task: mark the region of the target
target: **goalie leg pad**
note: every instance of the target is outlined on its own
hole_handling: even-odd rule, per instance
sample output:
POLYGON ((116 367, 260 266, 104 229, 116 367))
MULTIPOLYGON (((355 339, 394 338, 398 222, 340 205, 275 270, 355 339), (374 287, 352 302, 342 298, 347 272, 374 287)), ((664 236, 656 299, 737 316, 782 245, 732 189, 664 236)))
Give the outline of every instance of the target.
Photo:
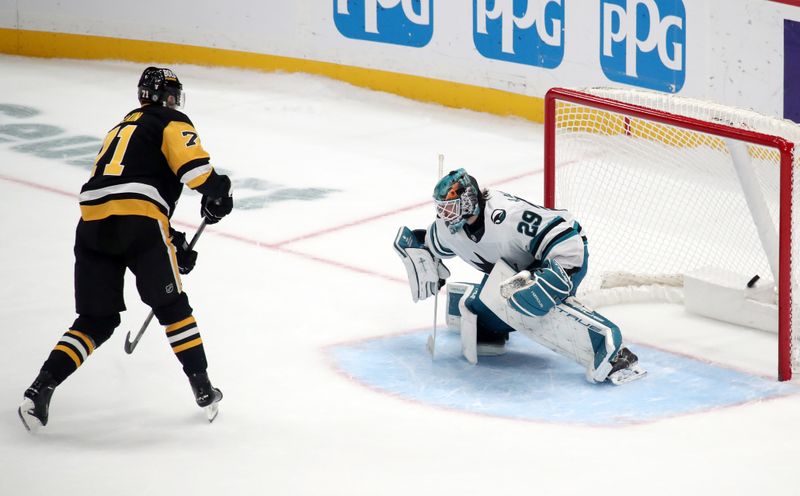
POLYGON ((595 312, 589 311, 574 299, 570 298, 542 317, 532 317, 515 312, 510 316, 515 328, 531 339, 557 353, 568 358, 585 367, 587 381, 595 383, 603 382, 608 376, 612 368, 611 360, 621 347, 621 334, 617 326, 595 312))
POLYGON ((569 358, 585 367, 587 379, 591 382, 604 382, 612 368, 611 359, 617 355, 622 343, 622 338, 619 328, 613 323, 600 314, 585 307, 572 297, 554 307, 552 311, 542 316, 531 316, 514 309, 500 293, 500 284, 517 273, 509 265, 502 261, 497 263, 484 286, 480 297, 483 303, 500 318, 514 329, 521 332, 536 342, 565 357, 569 358))
POLYGON ((469 363, 476 364, 478 356, 497 356, 505 353, 505 341, 507 340, 508 332, 513 330, 493 316, 496 325, 498 323, 502 326, 499 330, 495 327, 487 326, 488 309, 482 305, 475 305, 480 302, 477 298, 481 287, 477 284, 456 282, 447 284, 447 322, 449 327, 460 332, 462 348, 462 353, 469 363), (497 338, 490 341, 479 339, 479 335, 497 338), (481 331, 477 330, 481 326, 481 331))
POLYGON ((581 304, 574 298, 569 298, 557 307, 572 324, 573 332, 579 336, 585 332, 591 342, 591 359, 588 364, 578 362, 587 366, 586 378, 591 382, 602 382, 607 379, 612 369, 612 360, 622 347, 622 337, 618 326, 597 312, 589 309, 581 304))
POLYGON ((452 282, 446 284, 446 323, 449 329, 458 332, 461 328, 461 319, 462 313, 459 307, 459 303, 465 295, 470 295, 477 286, 477 284, 461 282, 452 282))
POLYGON ((482 356, 499 356, 506 353, 505 342, 507 339, 507 334, 499 335, 494 335, 495 339, 488 341, 480 340, 479 335, 477 321, 478 316, 470 311, 468 307, 464 304, 464 299, 459 304, 462 308, 462 317, 460 323, 460 334, 462 346, 462 353, 469 363, 473 364, 477 364, 477 357, 482 356))
POLYGON ((479 340, 483 334, 486 336, 507 335, 515 330, 483 303, 481 295, 488 280, 488 276, 485 276, 477 287, 477 290, 465 296, 465 304, 470 310, 478 316, 479 340))
POLYGON ((468 294, 458 300, 458 308, 461 314, 460 325, 460 333, 462 348, 462 353, 468 362, 474 365, 477 364, 478 359, 477 344, 477 315, 466 306, 466 302, 468 294))

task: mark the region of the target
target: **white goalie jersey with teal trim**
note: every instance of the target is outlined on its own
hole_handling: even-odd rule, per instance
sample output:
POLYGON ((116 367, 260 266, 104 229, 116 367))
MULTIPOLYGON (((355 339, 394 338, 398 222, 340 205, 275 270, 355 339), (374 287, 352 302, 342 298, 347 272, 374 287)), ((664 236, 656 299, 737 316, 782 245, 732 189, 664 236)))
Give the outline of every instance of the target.
POLYGON ((480 215, 483 221, 459 230, 452 234, 443 221, 439 218, 428 228, 425 244, 437 257, 446 258, 457 256, 484 273, 489 273, 493 265, 502 259, 518 271, 537 265, 544 259, 556 259, 565 270, 575 267, 582 267, 585 261, 581 227, 569 212, 545 208, 498 190, 489 190, 485 205, 480 215))

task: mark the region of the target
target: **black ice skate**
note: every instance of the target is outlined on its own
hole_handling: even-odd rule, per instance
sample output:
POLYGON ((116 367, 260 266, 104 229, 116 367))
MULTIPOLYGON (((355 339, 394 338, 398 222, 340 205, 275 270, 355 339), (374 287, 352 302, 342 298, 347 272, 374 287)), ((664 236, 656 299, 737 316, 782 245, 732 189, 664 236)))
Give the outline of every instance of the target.
POLYGON ((616 385, 627 383, 641 378, 645 376, 647 372, 638 365, 638 357, 626 347, 622 347, 612 362, 612 369, 608 376, 609 381, 616 385))
POLYGON ((209 422, 213 422, 218 413, 218 402, 223 398, 223 394, 219 389, 212 386, 206 372, 200 372, 188 376, 197 404, 206 411, 209 422))
POLYGON ((24 393, 24 399, 18 410, 18 414, 23 424, 28 431, 35 434, 40 428, 47 425, 49 412, 49 404, 53 393, 56 386, 56 382, 48 372, 40 372, 36 379, 32 384, 24 393))

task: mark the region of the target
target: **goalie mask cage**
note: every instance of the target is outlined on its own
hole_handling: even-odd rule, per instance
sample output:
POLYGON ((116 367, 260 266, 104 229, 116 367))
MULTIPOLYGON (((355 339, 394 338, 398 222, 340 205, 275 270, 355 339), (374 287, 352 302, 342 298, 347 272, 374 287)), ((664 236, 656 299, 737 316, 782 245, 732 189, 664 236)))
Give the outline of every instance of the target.
POLYGON ((748 276, 758 276, 778 292, 769 291, 777 304, 778 379, 789 380, 797 363, 800 333, 793 329, 800 324, 792 295, 797 294, 798 268, 792 263, 796 252, 794 194, 796 159, 793 144, 800 141, 800 127, 789 121, 709 102, 642 90, 605 88, 576 90, 552 88, 545 97, 545 207, 567 209, 575 215, 590 239, 589 271, 578 296, 601 289, 606 275, 622 272, 633 275, 633 284, 674 282, 693 270, 711 267, 748 276))

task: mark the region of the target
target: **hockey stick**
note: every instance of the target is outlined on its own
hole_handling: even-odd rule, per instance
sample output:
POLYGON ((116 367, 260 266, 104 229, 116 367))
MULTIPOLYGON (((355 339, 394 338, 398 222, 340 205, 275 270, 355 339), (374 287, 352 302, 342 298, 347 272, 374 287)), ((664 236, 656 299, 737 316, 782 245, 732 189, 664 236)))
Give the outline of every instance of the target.
POLYGON ((432 333, 428 337, 426 345, 427 350, 432 360, 435 355, 435 346, 437 326, 438 300, 438 289, 434 296, 434 316, 432 333))
MULTIPOLYGON (((127 354, 131 354, 134 350, 154 316, 154 312, 151 308, 151 310, 138 332, 135 338, 131 341, 131 332, 128 332, 124 345, 124 349, 127 354)), ((205 216, 190 242, 188 248, 190 250, 194 247, 198 239, 205 228, 207 223, 205 216)))
MULTIPOLYGON (((438 299, 439 289, 438 286, 434 296, 434 316, 432 332, 428 337, 426 345, 427 350, 432 360, 435 355, 435 348, 438 314, 438 299)), ((443 169, 444 155, 439 153, 438 158, 438 172, 437 181, 443 177, 443 169)))

